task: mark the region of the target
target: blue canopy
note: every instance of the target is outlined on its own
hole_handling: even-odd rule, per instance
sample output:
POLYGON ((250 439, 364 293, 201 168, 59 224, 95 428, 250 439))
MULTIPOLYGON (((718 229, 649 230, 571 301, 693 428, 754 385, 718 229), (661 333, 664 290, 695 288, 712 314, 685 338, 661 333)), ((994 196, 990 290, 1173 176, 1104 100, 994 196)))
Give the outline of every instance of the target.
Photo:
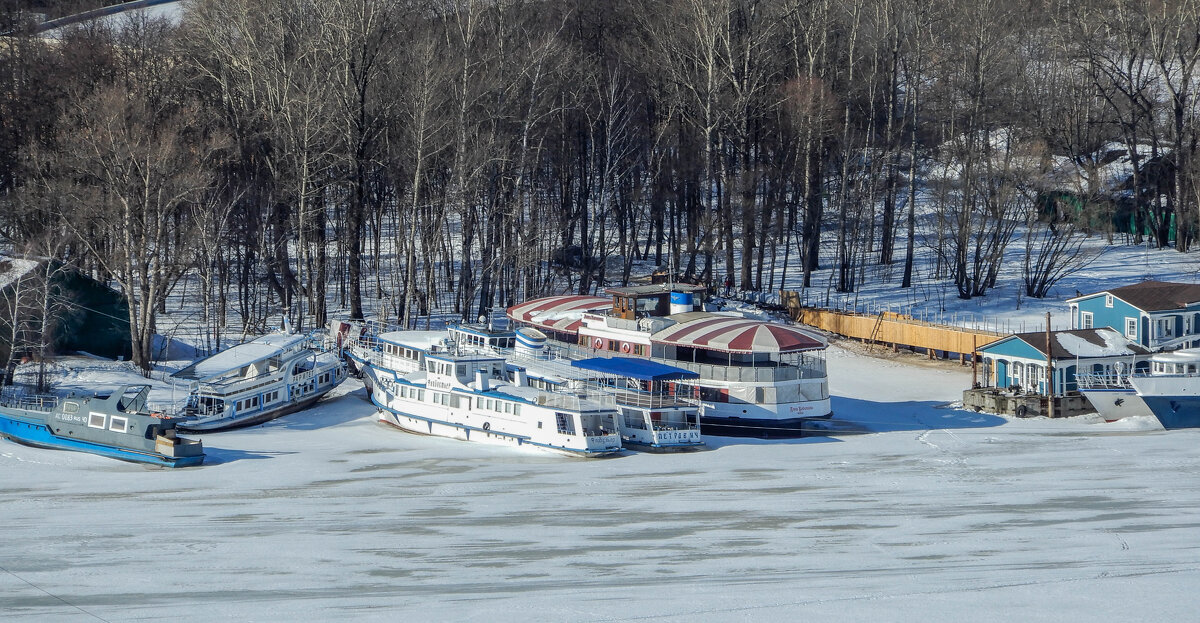
POLYGON ((623 376, 640 380, 651 381, 677 380, 698 378, 700 374, 680 368, 643 359, 635 359, 623 357, 614 357, 610 358, 598 357, 570 362, 573 366, 616 376, 623 376))

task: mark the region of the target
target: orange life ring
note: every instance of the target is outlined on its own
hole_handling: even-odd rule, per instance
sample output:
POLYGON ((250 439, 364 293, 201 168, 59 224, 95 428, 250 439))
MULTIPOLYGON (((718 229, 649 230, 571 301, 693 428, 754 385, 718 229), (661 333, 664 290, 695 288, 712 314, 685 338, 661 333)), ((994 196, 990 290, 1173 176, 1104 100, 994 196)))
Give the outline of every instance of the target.
POLYGON ((629 343, 622 343, 620 348, 622 353, 626 353, 627 354, 631 352, 631 347, 629 343))
POLYGON ((604 346, 604 340, 598 337, 593 340, 593 347, 596 349, 602 349, 604 346))

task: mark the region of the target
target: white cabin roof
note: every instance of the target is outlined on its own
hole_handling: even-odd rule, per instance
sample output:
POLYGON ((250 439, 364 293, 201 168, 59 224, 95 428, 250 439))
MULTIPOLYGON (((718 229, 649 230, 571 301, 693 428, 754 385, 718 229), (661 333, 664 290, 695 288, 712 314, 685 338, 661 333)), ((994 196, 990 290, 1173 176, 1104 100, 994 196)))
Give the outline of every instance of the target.
POLYGON ((259 337, 249 342, 234 346, 221 352, 196 362, 173 374, 172 377, 198 381, 205 381, 231 373, 253 363, 273 357, 304 341, 306 337, 301 335, 277 333, 259 337))
POLYGON ((448 338, 448 333, 444 331, 424 331, 402 330, 382 333, 378 336, 379 341, 423 351, 430 351, 433 346, 441 346, 448 338))
POLYGON ((1195 363, 1200 362, 1200 349, 1181 349, 1181 350, 1158 353, 1151 357, 1152 361, 1160 363, 1195 363))

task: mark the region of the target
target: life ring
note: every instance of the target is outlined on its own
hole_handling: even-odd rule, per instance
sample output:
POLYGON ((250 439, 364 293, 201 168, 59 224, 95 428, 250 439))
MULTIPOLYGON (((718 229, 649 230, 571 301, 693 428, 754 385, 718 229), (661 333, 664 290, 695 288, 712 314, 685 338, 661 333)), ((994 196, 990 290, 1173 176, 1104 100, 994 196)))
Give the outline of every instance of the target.
POLYGON ((490 422, 484 422, 482 426, 482 429, 486 431, 490 430, 490 422))
POLYGON ((620 349, 622 353, 626 353, 627 354, 631 352, 631 347, 629 343, 625 342, 626 343, 622 343, 620 349))
POLYGON ((604 346, 604 340, 598 337, 593 340, 593 348, 598 349, 602 349, 604 346))

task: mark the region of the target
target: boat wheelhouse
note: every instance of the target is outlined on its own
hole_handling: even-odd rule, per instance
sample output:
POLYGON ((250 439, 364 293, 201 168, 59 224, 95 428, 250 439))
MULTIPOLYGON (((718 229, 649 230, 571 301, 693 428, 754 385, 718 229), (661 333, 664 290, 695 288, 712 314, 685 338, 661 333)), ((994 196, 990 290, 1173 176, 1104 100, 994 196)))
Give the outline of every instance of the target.
POLYGON ((701 420, 705 433, 743 436, 792 437, 801 435, 806 420, 831 417, 823 340, 795 326, 748 318, 735 314, 698 311, 703 287, 683 284, 655 284, 608 289, 611 298, 568 296, 540 298, 507 309, 508 317, 518 324, 544 330, 566 356, 576 359, 624 355, 643 357, 698 373, 697 385, 703 407, 701 420))
POLYGON ((8 393, 0 396, 0 435, 22 444, 38 447, 86 452, 127 461, 170 467, 196 466, 203 463, 205 456, 201 441, 178 437, 176 431, 181 419, 150 411, 147 406, 150 385, 133 385, 121 387, 110 393, 101 393, 91 396, 75 396, 19 395, 8 393))
POLYGON ((410 432, 485 443, 534 449, 575 456, 590 457, 609 455, 621 451, 616 411, 613 407, 573 396, 541 390, 527 386, 524 369, 510 370, 505 357, 486 353, 427 352, 422 356, 422 369, 405 374, 368 364, 363 372, 374 388, 370 398, 379 408, 379 421, 410 432), (507 381, 510 374, 515 376, 516 382, 507 381))
POLYGON ((200 360, 175 373, 173 377, 189 383, 189 397, 183 414, 190 419, 179 425, 180 430, 214 432, 256 425, 311 406, 346 378, 347 370, 336 354, 325 349, 311 336, 280 333, 263 336, 200 360))

